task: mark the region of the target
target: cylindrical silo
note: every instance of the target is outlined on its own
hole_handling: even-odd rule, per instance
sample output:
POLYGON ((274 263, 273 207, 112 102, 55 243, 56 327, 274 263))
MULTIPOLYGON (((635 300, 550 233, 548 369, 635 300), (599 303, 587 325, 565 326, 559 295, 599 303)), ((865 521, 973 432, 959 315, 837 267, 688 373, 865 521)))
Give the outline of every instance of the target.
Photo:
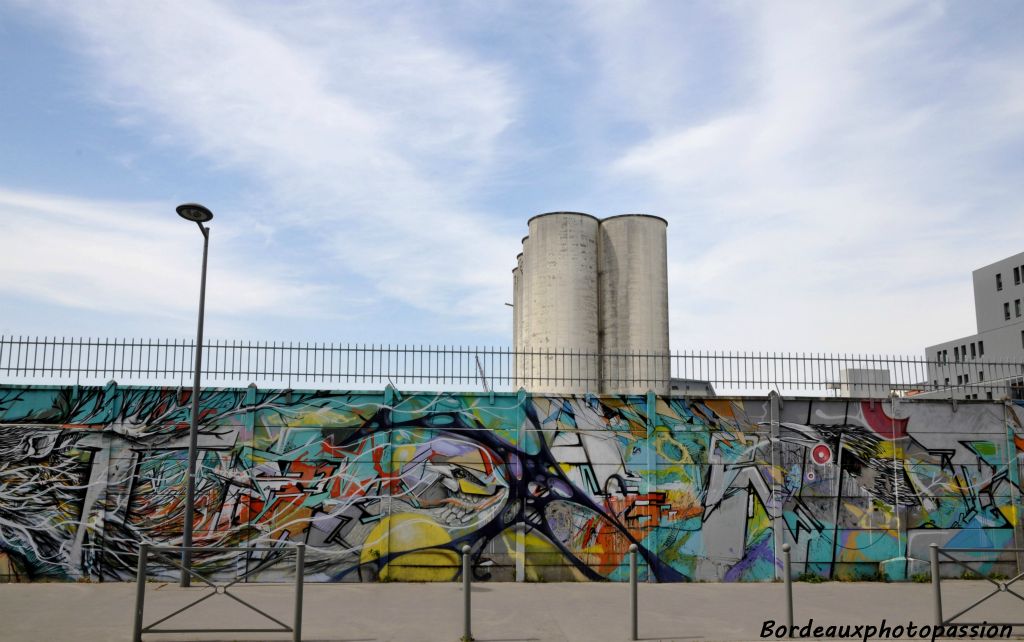
POLYGON ((520 365, 518 359, 518 354, 521 349, 522 344, 521 331, 522 297, 522 279, 523 252, 517 255, 517 265, 513 270, 513 352, 511 364, 512 372, 512 378, 515 388, 519 388, 520 365))
POLYGON ((526 338, 530 320, 530 302, 529 285, 527 273, 527 267, 530 254, 529 236, 524 236, 522 240, 521 264, 519 262, 520 274, 520 309, 518 332, 519 339, 516 358, 516 370, 518 377, 515 388, 528 387, 525 376, 527 372, 526 365, 526 338))
POLYGON ((659 217, 642 214, 626 214, 603 219, 600 226, 600 341, 602 357, 602 392, 612 394, 644 394, 650 389, 659 394, 668 394, 670 373, 669 348, 666 239, 667 221, 659 217))
POLYGON ((524 307, 522 344, 524 351, 524 376, 526 388, 534 392, 571 393, 598 392, 600 384, 598 355, 598 251, 600 224, 597 218, 587 214, 571 212, 553 212, 532 217, 529 221, 528 245, 524 247, 523 284, 524 307))

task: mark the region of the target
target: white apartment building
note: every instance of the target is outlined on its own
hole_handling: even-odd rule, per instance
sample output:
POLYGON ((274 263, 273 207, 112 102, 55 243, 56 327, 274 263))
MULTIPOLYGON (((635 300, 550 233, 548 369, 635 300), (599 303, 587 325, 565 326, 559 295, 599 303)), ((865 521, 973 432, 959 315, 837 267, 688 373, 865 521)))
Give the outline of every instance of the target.
POLYGON ((925 393, 931 396, 955 397, 963 399, 1022 398, 1024 388, 1024 350, 1024 251, 973 271, 973 285, 977 330, 976 334, 926 347, 929 383, 931 388, 947 389, 939 393, 925 393))

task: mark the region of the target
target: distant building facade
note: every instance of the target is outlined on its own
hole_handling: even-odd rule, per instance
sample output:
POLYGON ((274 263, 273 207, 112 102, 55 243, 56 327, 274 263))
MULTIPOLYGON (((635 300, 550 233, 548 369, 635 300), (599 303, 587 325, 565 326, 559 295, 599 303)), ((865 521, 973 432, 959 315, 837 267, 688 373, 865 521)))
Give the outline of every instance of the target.
POLYGON ((927 347, 925 351, 928 363, 928 383, 935 387, 949 387, 952 393, 929 393, 938 396, 975 399, 1011 397, 1020 399, 1024 384, 1024 373, 1005 364, 1024 363, 1024 251, 973 271, 973 287, 977 330, 975 334, 927 347), (991 368, 986 373, 985 364, 1004 364, 995 369, 991 368))

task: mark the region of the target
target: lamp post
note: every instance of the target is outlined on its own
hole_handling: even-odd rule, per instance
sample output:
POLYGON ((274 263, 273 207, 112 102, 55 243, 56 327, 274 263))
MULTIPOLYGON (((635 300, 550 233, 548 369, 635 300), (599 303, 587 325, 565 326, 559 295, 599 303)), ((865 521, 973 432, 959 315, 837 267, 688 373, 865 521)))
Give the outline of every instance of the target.
POLYGON ((181 574, 180 587, 189 587, 191 578, 190 573, 192 556, 191 552, 194 516, 195 474, 197 455, 197 444, 201 370, 208 246, 209 242, 209 228, 202 224, 213 219, 213 213, 204 206, 194 203, 188 203, 177 206, 176 210, 179 216, 198 225, 204 238, 196 345, 194 362, 195 366, 191 404, 185 511, 182 545, 182 565, 184 569, 181 574))

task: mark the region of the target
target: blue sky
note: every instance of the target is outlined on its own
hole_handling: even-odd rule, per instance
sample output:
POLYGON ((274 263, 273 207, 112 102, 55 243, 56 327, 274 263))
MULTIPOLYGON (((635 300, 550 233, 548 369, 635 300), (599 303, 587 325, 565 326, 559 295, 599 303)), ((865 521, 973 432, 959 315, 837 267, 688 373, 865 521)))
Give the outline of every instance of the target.
POLYGON ((210 338, 484 345, 511 344, 511 272, 529 216, 553 210, 585 211, 600 216, 643 211, 668 219, 672 347, 695 349, 921 353, 924 346, 974 332, 969 271, 1023 249, 1024 235, 1024 5, 1018 2, 578 2, 135 2, 0 1, 0 302, 0 332, 9 334, 188 338, 194 332, 201 236, 173 213, 176 203, 197 200, 213 209, 207 328, 210 338))

